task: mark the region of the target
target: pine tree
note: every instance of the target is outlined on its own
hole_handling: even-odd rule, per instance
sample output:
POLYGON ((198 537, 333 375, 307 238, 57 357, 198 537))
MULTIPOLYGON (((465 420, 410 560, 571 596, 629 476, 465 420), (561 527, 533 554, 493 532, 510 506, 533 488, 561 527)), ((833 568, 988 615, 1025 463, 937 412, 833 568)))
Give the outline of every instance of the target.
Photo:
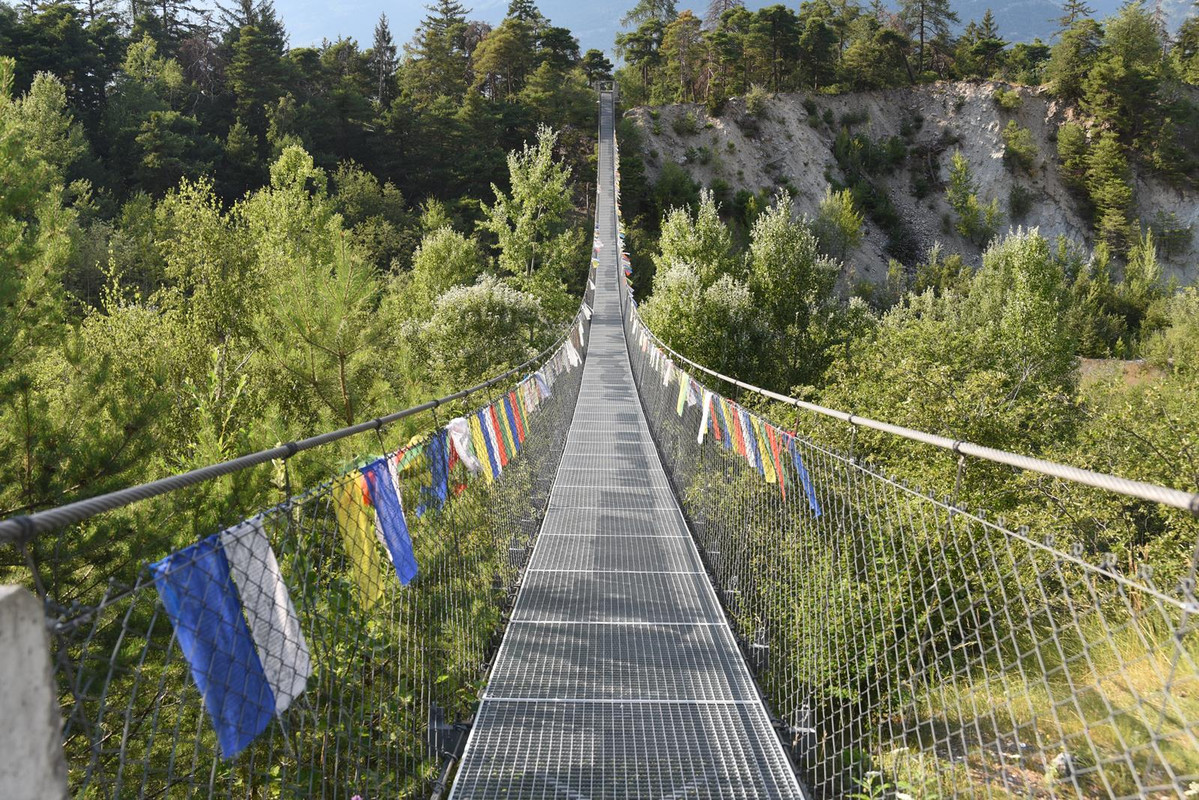
POLYGON ((234 40, 240 29, 248 25, 256 26, 262 35, 278 43, 280 55, 285 51, 287 37, 285 29, 274 7, 273 0, 237 0, 236 4, 231 6, 217 4, 220 22, 226 31, 226 37, 232 36, 234 40))
POLYGON ((639 26, 650 21, 656 21, 664 24, 670 22, 678 15, 675 0, 639 0, 638 4, 622 17, 621 22, 623 27, 639 26))
POLYGON ((266 134, 266 107, 284 94, 282 75, 282 62, 277 40, 262 32, 256 25, 247 25, 241 29, 232 50, 232 56, 227 71, 228 85, 234 96, 236 113, 256 138, 266 134))
POLYGON ((791 78, 796 72, 800 51, 800 27, 799 20, 795 13, 783 5, 775 5, 759 10, 755 16, 751 28, 749 52, 766 68, 768 89, 777 92, 792 89, 791 78))
POLYGON ((606 57, 603 52, 597 49, 589 49, 582 58, 581 66, 589 82, 612 80, 613 65, 606 57))
POLYGON ((391 34, 386 15, 381 13, 374 31, 374 40, 369 59, 376 83, 376 101, 384 108, 390 104, 392 98, 391 83, 397 64, 397 49, 391 34))
POLYGON ((549 63, 557 70, 566 70, 576 65, 581 59, 578 42, 569 29, 557 26, 547 25, 541 28, 537 37, 538 54, 542 63, 549 63))
POLYGON ((708 8, 704 18, 704 27, 708 30, 714 30, 717 26, 725 13, 731 10, 744 7, 744 0, 709 0, 708 8))
POLYGON ((900 9, 900 18, 917 37, 919 48, 917 63, 917 73, 923 72, 926 64, 926 47, 929 41, 940 37, 946 39, 949 35, 949 24, 960 21, 957 15, 951 8, 948 0, 901 0, 900 9))
POLYGON ((975 41, 972 47, 973 54, 982 61, 982 75, 990 78, 996 61, 1008 43, 1001 38, 992 10, 988 8, 981 22, 977 28, 975 41))
POLYGON ((1086 0, 1063 0, 1062 5, 1062 15, 1056 19, 1059 32, 1069 28, 1076 22, 1081 19, 1088 18, 1094 13, 1094 9, 1087 4, 1086 0))
POLYGON ((1065 31, 1052 49, 1050 59, 1046 67, 1046 76, 1053 87, 1055 93, 1063 102, 1072 103, 1081 99, 1084 91, 1084 84, 1101 51, 1103 40, 1103 30, 1095 20, 1081 19, 1065 31))
POLYGON ((538 9, 534 0, 510 0, 506 16, 509 19, 515 19, 530 25, 537 31, 548 22, 538 9))
POLYGON ((457 0, 438 0, 435 4, 426 7, 430 13, 421 23, 413 43, 406 48, 413 62, 411 68, 404 71, 411 84, 409 88, 419 105, 425 105, 440 97, 460 98, 466 90, 469 67, 469 54, 465 45, 467 9, 457 0))
POLYGON ((509 98, 520 90, 531 67, 532 52, 527 27, 515 20, 509 18, 486 36, 473 53, 472 65, 475 75, 474 88, 492 101, 509 98))
POLYGON ((1102 131, 1093 145, 1089 156, 1086 177, 1087 190, 1095 210, 1095 230, 1101 239, 1118 252, 1123 252, 1130 230, 1128 212, 1133 202, 1133 192, 1129 179, 1127 160, 1117 135, 1110 131, 1102 131))
POLYGON ((703 68, 706 49, 699 20, 689 11, 685 11, 669 24, 664 32, 661 51, 665 65, 668 90, 676 101, 695 102, 700 96, 700 82, 706 72, 703 68))
POLYGON ((422 33, 426 36, 441 37, 453 35, 458 27, 466 23, 466 15, 470 12, 457 0, 436 0, 436 4, 425 7, 431 13, 422 21, 419 39, 422 33))
POLYGON ((618 55, 628 61, 629 65, 640 72, 642 79, 642 87, 648 91, 651 76, 661 63, 660 51, 665 25, 657 20, 650 20, 634 31, 616 35, 616 51, 618 55))
POLYGON ((130 4, 134 14, 134 25, 133 38, 139 39, 143 33, 148 33, 154 39, 164 54, 174 55, 180 42, 193 33, 195 26, 195 17, 201 14, 204 9, 185 0, 153 0, 149 2, 139 0, 130 4))
POLYGON ((115 21, 119 19, 118 0, 82 0, 80 7, 84 14, 89 26, 100 20, 106 20, 115 21))

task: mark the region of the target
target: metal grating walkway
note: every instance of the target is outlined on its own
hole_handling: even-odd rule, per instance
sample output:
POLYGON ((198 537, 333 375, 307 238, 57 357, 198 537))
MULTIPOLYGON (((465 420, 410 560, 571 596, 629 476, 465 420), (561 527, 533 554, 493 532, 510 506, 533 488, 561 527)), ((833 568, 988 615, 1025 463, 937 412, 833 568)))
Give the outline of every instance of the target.
POLYGON ((601 99, 599 229, 602 243, 589 347, 578 404, 545 518, 452 791, 451 798, 563 798, 569 800, 621 800, 625 798, 800 798, 802 793, 727 624, 656 453, 633 383, 621 320, 613 184, 613 97, 605 92, 601 99))

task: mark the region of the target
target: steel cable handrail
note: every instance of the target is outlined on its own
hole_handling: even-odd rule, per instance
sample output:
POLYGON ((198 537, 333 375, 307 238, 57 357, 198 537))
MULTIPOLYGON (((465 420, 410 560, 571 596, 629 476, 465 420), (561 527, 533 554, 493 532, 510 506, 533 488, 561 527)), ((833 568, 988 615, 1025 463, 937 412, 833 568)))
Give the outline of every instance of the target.
POLYGON ((523 363, 472 387, 376 418, 328 432, 142 484, 88 498, 36 513, 11 517, 0 521, 0 545, 26 542, 41 533, 74 524, 94 516, 274 460, 290 458, 296 454, 369 431, 381 429, 398 421, 472 395, 507 379, 544 359, 564 343, 582 314, 581 310, 565 328, 563 333, 554 343, 523 363))
POLYGON ((868 418, 801 400, 749 384, 711 369, 680 354, 656 336, 633 309, 634 318, 656 344, 675 358, 706 374, 732 385, 770 399, 844 422, 968 456, 1013 467, 1184 510, 1199 517, 1199 494, 1134 480, 988 447, 868 418))

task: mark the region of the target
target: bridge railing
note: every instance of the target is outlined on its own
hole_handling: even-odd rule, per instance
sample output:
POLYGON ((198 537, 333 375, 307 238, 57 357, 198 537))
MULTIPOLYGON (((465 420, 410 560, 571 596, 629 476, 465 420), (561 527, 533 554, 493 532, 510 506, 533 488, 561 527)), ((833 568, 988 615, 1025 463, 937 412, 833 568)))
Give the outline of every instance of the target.
POLYGON ((369 422, 134 488, 0 524, 0 582, 24 582, 45 601, 59 694, 71 795, 79 798, 272 797, 367 798, 425 796, 454 744, 453 723, 468 719, 545 508, 579 390, 588 327, 586 303, 561 340, 534 359, 481 385, 369 422), (296 494, 290 487, 314 468, 295 469, 303 454, 336 442, 357 455, 343 470, 296 494), (244 497, 261 497, 263 481, 274 481, 283 501, 245 517, 244 497))
POLYGON ((624 294, 625 324, 633 372, 653 436, 718 592, 805 783, 816 797, 1076 796, 1083 797, 1199 797, 1199 639, 1195 585, 1199 496, 923 434, 797 401, 720 375, 674 352, 640 321, 632 293, 624 294), (1097 505, 1125 497, 1124 521, 1146 539, 1167 528, 1179 546, 1153 566, 1092 550, 1094 539, 1066 519, 1052 530, 1024 527, 1015 503, 1011 519, 959 506, 952 486, 929 494, 870 464, 860 436, 856 455, 799 435, 793 426, 797 414, 827 415, 855 428, 912 443, 913 458, 937 457, 937 447, 973 461, 1007 466, 1009 493, 1030 495, 1029 506, 1066 492, 1097 505), (1030 474, 1042 475, 1039 493, 1030 491, 1030 474))

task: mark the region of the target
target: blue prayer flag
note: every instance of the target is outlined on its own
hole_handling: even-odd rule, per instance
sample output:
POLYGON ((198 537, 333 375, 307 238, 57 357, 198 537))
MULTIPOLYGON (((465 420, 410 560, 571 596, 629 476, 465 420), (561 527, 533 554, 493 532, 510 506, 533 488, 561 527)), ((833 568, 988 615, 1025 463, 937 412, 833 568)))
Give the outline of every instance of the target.
POLYGON ((361 469, 367 481, 371 502, 375 509, 378 530, 391 558, 401 584, 406 585, 417 576, 418 568, 395 481, 388 465, 389 458, 384 457, 361 469))
POLYGON ((789 447, 795 468, 808 500, 809 505, 815 516, 819 517, 822 513, 820 505, 807 471, 799 454, 794 437, 789 436, 789 447))
POLYGON ((439 510, 443 507, 448 495, 448 469, 447 436, 444 428, 433 435, 425 449, 425 455, 429 466, 430 484, 421 487, 423 502, 415 508, 418 515, 422 515, 431 508, 439 510))
POLYGON ((512 432, 513 446, 518 453, 522 445, 518 434, 518 429, 516 420, 510 397, 506 395, 502 398, 504 408, 511 432, 512 432))
POLYGON ((765 476, 764 466, 762 462, 762 455, 759 450, 756 433, 754 429, 748 412, 739 408, 738 411, 741 421, 746 449, 749 454, 749 459, 752 465, 758 469, 761 475, 765 476))
POLYGON ((265 729, 276 712, 276 702, 243 614, 239 595, 230 573, 230 568, 218 533, 149 566, 180 648, 201 695, 215 731, 222 756, 227 759, 234 757, 265 729))

